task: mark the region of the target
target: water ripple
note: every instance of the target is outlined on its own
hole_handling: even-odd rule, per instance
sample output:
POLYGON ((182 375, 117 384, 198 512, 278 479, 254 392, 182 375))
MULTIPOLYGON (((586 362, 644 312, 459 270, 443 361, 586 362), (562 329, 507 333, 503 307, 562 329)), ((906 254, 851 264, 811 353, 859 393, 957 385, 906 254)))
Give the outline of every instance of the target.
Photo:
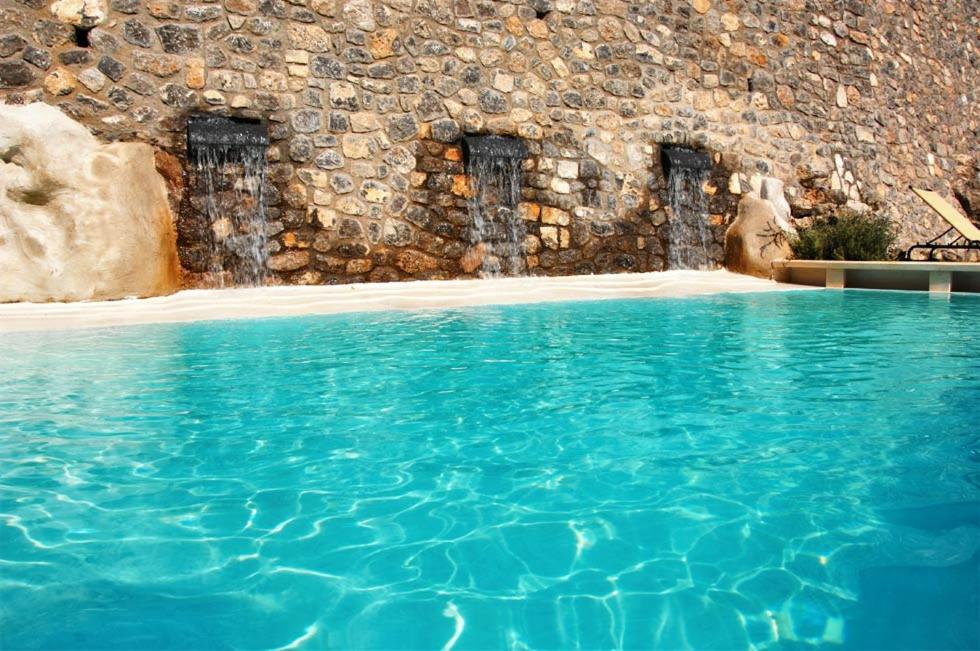
POLYGON ((980 643, 980 444, 975 423, 980 396, 980 300, 956 296, 947 302, 901 293, 819 292, 642 301, 622 301, 157 326, 0 336, 0 645, 4 648, 511 648, 976 648, 980 643))

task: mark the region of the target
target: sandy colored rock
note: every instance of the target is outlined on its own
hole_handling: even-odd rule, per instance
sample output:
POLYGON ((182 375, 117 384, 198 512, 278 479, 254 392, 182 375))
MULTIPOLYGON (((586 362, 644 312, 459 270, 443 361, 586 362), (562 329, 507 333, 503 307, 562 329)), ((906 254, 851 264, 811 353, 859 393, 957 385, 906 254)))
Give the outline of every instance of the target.
POLYGON ((181 162, 176 156, 168 152, 161 150, 154 151, 154 160, 155 168, 159 174, 163 177, 167 187, 167 192, 171 207, 175 212, 179 205, 185 188, 183 169, 181 162))
POLYGON ((369 273, 374 267, 374 262, 370 259, 355 259, 347 262, 346 267, 346 273, 351 274, 356 274, 369 273))
POLYGON ((452 176, 452 181, 451 192, 455 195, 460 197, 469 198, 473 197, 473 190, 470 185, 468 176, 464 174, 452 176))
POLYGON ((738 216, 726 232, 725 243, 725 266, 730 271, 765 278, 772 277, 772 260, 789 257, 791 253, 786 234, 778 224, 780 220, 772 203, 749 193, 740 200, 738 207, 738 216))
POLYGON ((225 8, 230 12, 244 15, 248 15, 256 12, 258 8, 258 2, 255 0, 224 0, 225 8))
POLYGON ((177 290, 179 279, 176 242, 165 182, 155 168, 153 148, 148 144, 125 143, 101 144, 89 131, 46 103, 18 106, 0 106, 0 301, 67 301, 161 295, 177 290))
POLYGON ((469 248, 460 259, 460 266, 463 271, 468 274, 473 273, 482 266, 486 253, 486 245, 482 242, 469 248))
POLYGON ((438 260, 433 257, 415 250, 405 250, 398 255, 396 259, 396 266, 406 273, 413 274, 424 272, 435 271, 438 267, 438 260))
POLYGON ((311 52, 325 52, 330 50, 331 44, 330 36, 319 25, 295 24, 290 24, 287 28, 287 39, 290 47, 311 52))
POLYGON ((691 0, 691 5, 698 13, 703 14, 707 13, 711 9, 711 4, 710 0, 691 0))
POLYGON ((274 271, 294 271, 309 265, 310 255, 308 251, 290 251, 271 257, 268 262, 268 268, 274 271))
POLYGON ((205 63, 203 59, 197 57, 188 59, 186 65, 185 82, 188 88, 195 89, 200 89, 204 88, 206 80, 206 72, 205 63))
POLYGON ((107 77, 96 68, 87 68, 77 75, 78 81, 88 89, 93 92, 98 92, 104 87, 107 82, 107 77))
POLYGON ((547 25, 543 20, 534 20, 527 24, 528 33, 535 38, 543 39, 548 37, 548 33, 549 33, 547 25))
POLYGON ((57 0, 51 4, 50 10, 58 20, 73 25, 86 28, 94 27, 105 22, 108 14, 108 8, 106 0, 57 0))
POLYGON ((368 0, 349 0, 343 4, 342 15, 346 23, 353 27, 366 31, 371 31, 375 29, 376 23, 374 19, 372 3, 368 0))
POLYGON ((77 86, 77 80, 74 74, 69 70, 62 68, 57 68, 45 77, 44 82, 44 88, 50 95, 61 96, 70 94, 77 86))
POLYGON ((389 28, 381 30, 371 34, 368 41, 368 50, 375 59, 381 59, 394 56, 400 48, 400 35, 398 30, 389 28))

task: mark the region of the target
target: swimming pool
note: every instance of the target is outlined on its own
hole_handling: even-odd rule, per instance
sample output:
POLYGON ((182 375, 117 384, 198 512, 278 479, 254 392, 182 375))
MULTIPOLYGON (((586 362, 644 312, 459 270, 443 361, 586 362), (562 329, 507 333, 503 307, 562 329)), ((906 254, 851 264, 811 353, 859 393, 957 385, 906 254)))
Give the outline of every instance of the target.
POLYGON ((590 302, 0 335, 0 647, 15 648, 658 648, 794 648, 809 644, 851 648, 976 648, 980 642, 980 299, 850 291, 720 295, 702 298, 590 302))

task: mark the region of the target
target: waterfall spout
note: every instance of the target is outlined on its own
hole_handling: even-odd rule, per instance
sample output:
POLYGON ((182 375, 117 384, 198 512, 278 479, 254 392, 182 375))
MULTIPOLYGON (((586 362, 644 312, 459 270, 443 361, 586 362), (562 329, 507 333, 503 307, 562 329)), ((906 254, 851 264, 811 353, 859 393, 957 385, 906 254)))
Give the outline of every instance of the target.
POLYGON ((466 172, 472 185, 472 192, 468 202, 469 212, 472 222, 469 232, 471 245, 483 247, 484 253, 480 271, 484 277, 521 275, 527 269, 522 247, 526 231, 517 209, 520 198, 523 160, 527 157, 526 145, 520 140, 498 136, 467 136, 464 140, 464 151, 466 159, 466 172))
POLYGON ((238 122, 226 118, 207 116, 188 120, 188 156, 194 166, 203 210, 210 228, 210 254, 207 267, 223 284, 224 272, 229 273, 235 285, 242 286, 264 285, 268 255, 267 247, 265 191, 267 134, 264 125, 258 123, 238 122))
POLYGON ((667 269, 709 269, 712 265, 708 252, 712 239, 709 226, 708 199, 703 188, 711 173, 711 162, 707 154, 693 150, 673 147, 663 149, 664 170, 668 180, 668 197, 672 215, 667 226, 667 269))

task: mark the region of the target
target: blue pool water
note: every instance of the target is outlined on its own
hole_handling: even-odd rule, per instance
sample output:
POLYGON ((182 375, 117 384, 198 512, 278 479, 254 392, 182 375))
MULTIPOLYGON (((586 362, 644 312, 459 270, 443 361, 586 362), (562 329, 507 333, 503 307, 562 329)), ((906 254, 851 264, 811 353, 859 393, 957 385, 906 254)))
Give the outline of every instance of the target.
POLYGON ((807 292, 666 300, 577 303, 0 335, 0 644, 4 649, 449 648, 745 648, 977 649, 980 632, 980 299, 966 295, 938 301, 918 293, 807 292))

